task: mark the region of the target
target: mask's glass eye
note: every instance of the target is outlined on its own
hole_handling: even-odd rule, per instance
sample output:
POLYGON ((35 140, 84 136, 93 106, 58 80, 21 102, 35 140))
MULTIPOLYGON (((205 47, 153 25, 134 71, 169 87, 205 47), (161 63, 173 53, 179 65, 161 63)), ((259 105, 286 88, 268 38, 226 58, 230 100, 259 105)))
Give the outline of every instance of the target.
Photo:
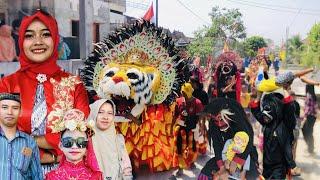
POLYGON ((108 74, 107 72, 105 76, 108 77, 113 77, 114 76, 114 72, 113 71, 109 71, 108 74))
POLYGON ((127 73, 127 77, 130 79, 139 79, 139 76, 135 73, 134 73, 130 72, 132 73, 127 73))

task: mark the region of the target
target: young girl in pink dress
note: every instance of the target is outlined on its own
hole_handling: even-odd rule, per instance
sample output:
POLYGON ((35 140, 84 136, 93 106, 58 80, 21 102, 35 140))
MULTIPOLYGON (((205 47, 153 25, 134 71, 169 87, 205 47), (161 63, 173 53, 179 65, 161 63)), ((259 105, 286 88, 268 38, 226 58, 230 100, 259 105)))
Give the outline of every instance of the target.
POLYGON ((63 153, 62 160, 61 160, 58 168, 46 174, 46 180, 102 180, 102 174, 99 169, 99 168, 93 149, 91 138, 93 134, 92 130, 94 126, 94 122, 86 122, 84 117, 84 113, 77 109, 70 109, 65 115, 62 121, 58 121, 53 125, 53 129, 57 131, 61 130, 61 140, 59 146, 63 153))

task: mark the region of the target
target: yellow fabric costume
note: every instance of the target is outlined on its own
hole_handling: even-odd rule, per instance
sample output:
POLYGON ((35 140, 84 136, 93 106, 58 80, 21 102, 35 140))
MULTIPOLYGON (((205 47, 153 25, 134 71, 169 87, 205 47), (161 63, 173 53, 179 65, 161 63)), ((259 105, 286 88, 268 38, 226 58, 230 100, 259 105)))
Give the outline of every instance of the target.
MULTIPOLYGON (((235 155, 236 154, 240 154, 244 152, 247 146, 249 141, 249 137, 248 134, 242 131, 240 131, 235 134, 233 139, 232 140, 231 144, 228 145, 226 155, 227 160, 232 161, 235 155)), ((240 166, 239 168, 241 168, 240 166)))

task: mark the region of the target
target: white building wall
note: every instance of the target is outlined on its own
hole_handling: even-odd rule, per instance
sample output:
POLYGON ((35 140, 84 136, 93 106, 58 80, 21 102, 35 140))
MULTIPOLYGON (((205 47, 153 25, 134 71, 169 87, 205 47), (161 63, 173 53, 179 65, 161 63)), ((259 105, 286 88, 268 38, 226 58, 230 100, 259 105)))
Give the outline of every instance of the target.
POLYGON ((66 37, 70 37, 72 34, 71 29, 72 31, 72 20, 79 20, 79 1, 77 0, 65 0, 63 1, 59 0, 55 0, 54 6, 55 16, 59 26, 59 32, 62 36, 66 37))
POLYGON ((123 15, 111 12, 110 13, 110 23, 122 23, 120 24, 124 23, 125 17, 123 15))
MULTIPOLYGON (((59 0, 55 0, 55 16, 58 22, 59 26, 59 30, 60 34, 66 37, 70 37, 72 34, 71 29, 72 31, 72 20, 79 20, 79 0, 65 0, 63 1, 59 0)), ((108 3, 101 1, 97 0, 93 0, 93 15, 94 15, 93 19, 93 23, 99 23, 100 25, 100 37, 108 33, 110 28, 109 27, 110 19, 109 21, 110 14, 109 16, 110 11, 109 8, 108 3)), ((91 28, 93 27, 89 27, 87 28, 91 28)))

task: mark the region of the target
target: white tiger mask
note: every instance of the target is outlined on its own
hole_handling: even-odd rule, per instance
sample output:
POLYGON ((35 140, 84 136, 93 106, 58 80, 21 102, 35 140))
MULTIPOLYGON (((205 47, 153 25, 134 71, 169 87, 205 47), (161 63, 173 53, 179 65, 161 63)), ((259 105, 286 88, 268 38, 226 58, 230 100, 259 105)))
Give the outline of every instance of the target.
POLYGON ((136 105, 131 109, 131 113, 135 118, 142 113, 146 105, 150 104, 153 93, 159 86, 160 79, 158 71, 156 69, 149 66, 147 67, 143 67, 131 64, 108 64, 104 69, 103 77, 101 77, 101 81, 99 83, 98 94, 100 97, 111 98, 116 96, 126 98, 127 100, 132 99, 136 105))

